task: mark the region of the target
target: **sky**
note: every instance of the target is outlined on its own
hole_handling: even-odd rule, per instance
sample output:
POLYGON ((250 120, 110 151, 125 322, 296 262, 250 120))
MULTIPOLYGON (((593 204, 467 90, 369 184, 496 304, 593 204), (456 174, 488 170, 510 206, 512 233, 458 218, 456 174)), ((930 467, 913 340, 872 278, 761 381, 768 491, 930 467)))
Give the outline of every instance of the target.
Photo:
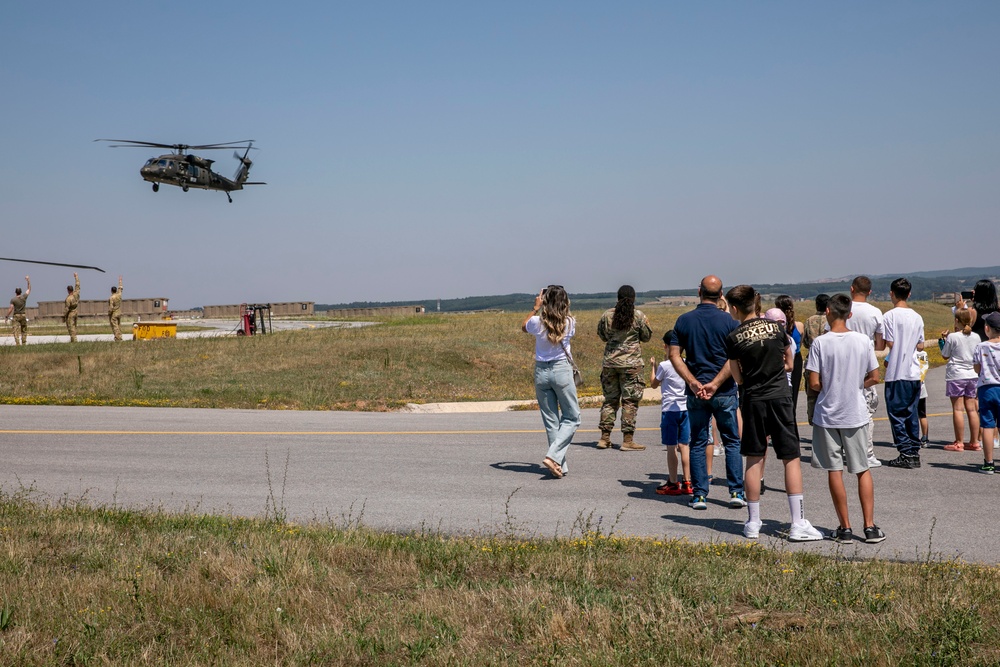
MULTIPOLYGON (((446 2, 245 2, 12 3, 0 22, 1 256, 100 266, 107 274, 81 270, 82 299, 105 299, 121 273, 127 298, 167 297, 173 309, 251 301, 395 301, 530 292, 554 282, 573 292, 609 292, 626 282, 641 290, 693 288, 704 274, 717 273, 726 284, 797 282, 864 273, 877 274, 998 264, 996 233, 1000 201, 1000 3, 992 2, 446 2), (255 139, 251 177, 269 184, 234 193, 231 205, 222 193, 162 186, 155 194, 137 171, 159 149, 110 149, 95 138, 195 144, 255 139)), ((0 262, 0 286, 11 294, 31 273, 31 302, 62 299, 73 270, 0 262)), ((205 153, 227 177, 238 167, 230 152, 205 153)))

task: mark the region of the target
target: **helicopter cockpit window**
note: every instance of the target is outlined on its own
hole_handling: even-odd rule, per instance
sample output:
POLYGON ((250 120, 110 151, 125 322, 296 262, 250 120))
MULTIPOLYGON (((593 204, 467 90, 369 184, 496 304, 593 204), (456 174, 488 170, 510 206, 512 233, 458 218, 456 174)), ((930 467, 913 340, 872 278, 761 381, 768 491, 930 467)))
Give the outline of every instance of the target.
POLYGON ((157 160, 156 158, 152 158, 147 161, 146 166, 151 166, 156 164, 157 160))
POLYGON ((162 159, 157 162, 157 164, 162 167, 165 166, 166 166, 166 160, 162 160, 162 159))

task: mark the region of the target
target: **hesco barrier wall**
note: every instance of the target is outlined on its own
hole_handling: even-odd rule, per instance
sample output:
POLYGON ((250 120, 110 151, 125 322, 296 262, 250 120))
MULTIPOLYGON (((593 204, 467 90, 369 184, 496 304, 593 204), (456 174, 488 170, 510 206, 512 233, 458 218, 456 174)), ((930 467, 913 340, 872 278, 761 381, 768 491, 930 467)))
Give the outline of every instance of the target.
MULTIPOLYGON (((144 298, 142 299, 123 299, 121 307, 122 316, 129 319, 140 317, 147 319, 161 319, 167 311, 168 298, 144 298)), ((106 318, 108 314, 108 299, 100 300, 80 300, 77 311, 78 317, 101 317, 106 318)), ((64 301, 43 301, 38 303, 37 312, 37 318, 62 318, 64 310, 64 301)))
MULTIPOLYGON (((270 302, 271 317, 283 317, 310 316, 314 315, 314 302, 270 302)), ((240 304, 203 306, 202 317, 207 319, 224 318, 238 318, 240 314, 240 304)))
POLYGON ((376 316, 405 316, 418 314, 422 314, 426 311, 423 305, 416 306, 381 307, 371 308, 341 309, 334 309, 323 311, 319 311, 320 314, 330 318, 343 319, 362 318, 376 316))

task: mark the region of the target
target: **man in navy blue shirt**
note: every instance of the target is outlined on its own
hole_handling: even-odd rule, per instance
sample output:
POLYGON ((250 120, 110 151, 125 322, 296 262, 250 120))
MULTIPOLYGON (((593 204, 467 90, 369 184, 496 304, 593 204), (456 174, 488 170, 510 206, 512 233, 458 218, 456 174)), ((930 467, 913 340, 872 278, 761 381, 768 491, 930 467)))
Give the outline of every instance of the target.
POLYGON ((725 450, 727 477, 730 494, 729 507, 737 508, 746 507, 743 484, 743 462, 740 452, 740 442, 737 418, 738 396, 729 365, 726 338, 739 325, 728 313, 718 307, 723 287, 721 279, 712 274, 702 279, 699 289, 700 304, 693 310, 680 316, 674 326, 674 334, 670 342, 670 359, 675 369, 687 384, 687 403, 691 434, 690 461, 694 492, 690 505, 694 509, 706 509, 709 490, 706 460, 706 449, 710 439, 710 419, 714 415, 725 450))

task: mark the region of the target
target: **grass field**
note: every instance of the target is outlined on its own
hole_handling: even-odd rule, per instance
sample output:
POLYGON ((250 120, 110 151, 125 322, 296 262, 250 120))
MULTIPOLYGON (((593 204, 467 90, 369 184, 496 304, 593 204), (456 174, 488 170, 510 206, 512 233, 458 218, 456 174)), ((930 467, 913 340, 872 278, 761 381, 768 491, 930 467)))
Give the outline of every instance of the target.
MULTIPOLYGON (((929 550, 915 562, 866 561, 785 550, 783 543, 693 543, 623 536, 582 514, 568 536, 524 538, 516 533, 519 518, 507 515, 491 532, 459 538, 426 531, 400 535, 365 528, 363 506, 345 516, 305 525, 289 523, 274 498, 257 519, 89 505, 85 499, 51 499, 22 488, 0 490, 0 664, 21 665, 706 665, 988 665, 1000 663, 1000 568, 941 559, 929 550)), ((382 326, 355 330, 316 330, 247 338, 0 347, 5 402, 331 409, 386 409, 407 401, 531 398, 532 339, 518 330, 523 313, 389 319, 382 326)), ((599 312, 581 312, 574 349, 595 394, 602 347, 593 333, 599 312)), ((932 340, 952 319, 946 307, 920 304, 932 340)), ((657 340, 680 312, 649 309, 657 340)))
MULTIPOLYGON (((426 315, 386 320, 379 326, 356 329, 319 329, 243 338, 150 341, 122 343, 88 342, 0 347, 0 359, 6 371, 0 381, 1 403, 166 406, 230 408, 389 410, 410 402, 425 402, 532 399, 533 339, 519 330, 524 313, 483 313, 468 315, 426 315)), ((600 311, 577 312, 579 334, 573 341, 574 354, 586 381, 581 396, 600 394, 599 376, 603 345, 595 334, 600 311)), ((941 329, 951 326, 951 313, 946 305, 915 303, 925 320, 932 364, 942 363, 934 341, 941 329)), ((655 338, 644 347, 645 357, 664 358, 661 336, 686 309, 653 307, 647 309, 655 338)), ((808 311, 796 314, 801 321, 812 313, 808 311)))
POLYGON ((0 495, 0 663, 14 665, 707 665, 986 665, 1000 662, 998 569, 928 557, 918 562, 863 562, 774 549, 755 544, 702 544, 631 538, 596 531, 582 519, 573 535, 555 539, 518 539, 499 526, 495 533, 458 539, 432 533, 390 534, 367 530, 357 515, 322 525, 292 525, 273 515, 261 520, 100 507, 65 500, 49 504, 24 489, 0 495))

